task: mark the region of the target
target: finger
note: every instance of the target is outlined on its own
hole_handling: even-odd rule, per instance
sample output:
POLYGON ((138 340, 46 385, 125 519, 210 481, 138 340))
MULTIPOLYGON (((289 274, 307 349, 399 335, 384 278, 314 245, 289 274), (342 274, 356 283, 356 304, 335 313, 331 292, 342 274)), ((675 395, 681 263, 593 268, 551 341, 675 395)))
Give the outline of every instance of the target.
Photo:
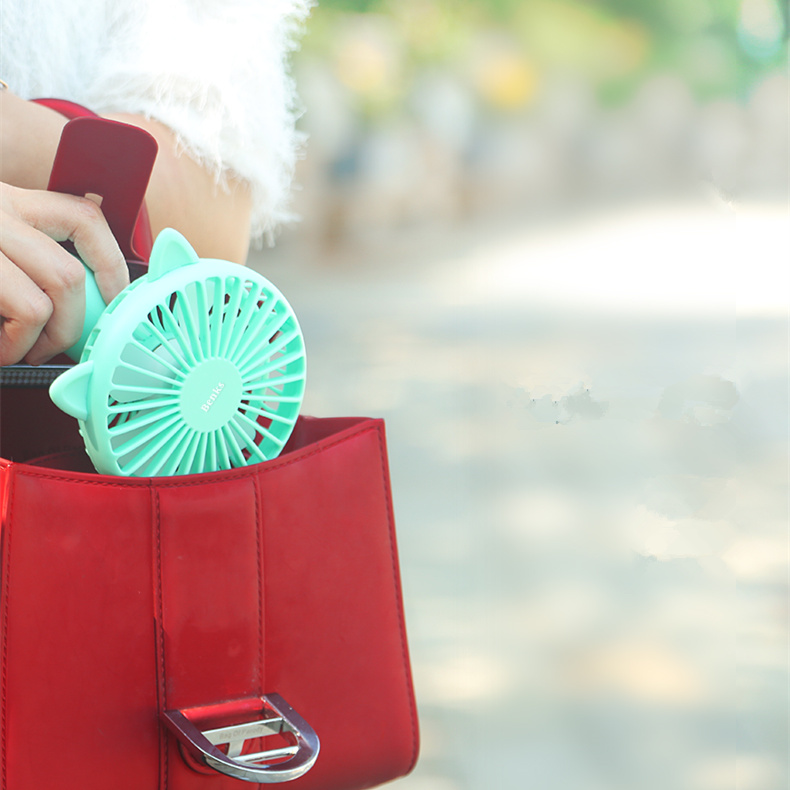
POLYGON ((85 220, 77 224, 69 239, 73 242, 80 257, 95 274, 97 284, 104 300, 108 303, 129 284, 129 273, 126 261, 114 236, 99 206, 88 198, 79 198, 80 218, 85 220))
POLYGON ((52 314, 53 306, 46 294, 21 270, 6 256, 0 252, 0 315, 3 319, 0 323, 0 366, 16 363, 22 360, 38 339, 43 328, 52 314))
POLYGON ((95 274, 98 287, 105 301, 109 303, 130 282, 125 260, 100 208, 95 202, 86 198, 56 193, 32 191, 16 191, 13 196, 14 205, 21 217, 29 224, 57 241, 72 241, 81 259, 95 274))
MULTIPOLYGON (((85 296, 84 291, 85 269, 78 259, 69 253, 48 236, 32 228, 16 217, 4 214, 0 248, 7 258, 41 291, 47 296, 51 305, 50 314, 39 339, 31 349, 30 362, 38 364, 74 344, 82 332, 85 310, 85 296)), ((3 288, 8 300, 16 297, 12 286, 18 282, 18 278, 3 288)), ((17 308, 17 320, 24 320, 17 308)))

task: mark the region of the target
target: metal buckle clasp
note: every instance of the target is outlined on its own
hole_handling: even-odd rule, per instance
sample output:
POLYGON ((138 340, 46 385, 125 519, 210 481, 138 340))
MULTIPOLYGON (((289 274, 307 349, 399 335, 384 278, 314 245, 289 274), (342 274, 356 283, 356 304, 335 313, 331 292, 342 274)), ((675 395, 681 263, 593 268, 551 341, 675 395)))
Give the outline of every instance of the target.
POLYGON ((203 728, 203 722, 226 718, 234 708, 234 703, 181 710, 168 710, 162 714, 164 721, 190 755, 204 765, 226 775, 245 781, 260 783, 274 783, 291 781, 305 774, 315 763, 320 747, 318 736, 306 721, 278 694, 270 694, 253 700, 238 701, 249 715, 254 711, 254 720, 203 728), (291 744, 253 753, 242 753, 248 740, 290 734, 291 744), (220 745, 228 745, 227 754, 219 749, 220 745))

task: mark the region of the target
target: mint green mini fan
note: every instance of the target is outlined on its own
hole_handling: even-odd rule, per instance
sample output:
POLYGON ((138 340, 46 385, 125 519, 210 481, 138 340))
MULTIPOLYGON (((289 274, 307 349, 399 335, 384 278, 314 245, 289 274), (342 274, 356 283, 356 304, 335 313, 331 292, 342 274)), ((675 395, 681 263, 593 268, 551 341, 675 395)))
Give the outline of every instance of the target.
POLYGON ((302 403, 305 381, 305 354, 303 337, 296 316, 282 294, 266 278, 247 268, 224 261, 200 258, 179 232, 168 228, 158 236, 152 251, 148 273, 135 281, 105 308, 94 281, 89 277, 85 328, 82 338, 68 353, 80 362, 53 382, 49 392, 56 405, 78 420, 89 457, 99 473, 129 476, 169 476, 224 470, 268 460, 278 455, 291 434, 302 403))

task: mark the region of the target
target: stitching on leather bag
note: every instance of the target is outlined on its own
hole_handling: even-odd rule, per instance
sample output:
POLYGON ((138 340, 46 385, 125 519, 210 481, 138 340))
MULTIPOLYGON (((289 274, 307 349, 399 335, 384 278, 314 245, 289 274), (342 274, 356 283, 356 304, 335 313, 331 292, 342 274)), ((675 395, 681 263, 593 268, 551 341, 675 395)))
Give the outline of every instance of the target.
MULTIPOLYGON (((155 543, 155 571, 154 575, 155 587, 154 591, 156 611, 155 626, 158 657, 157 666, 158 675, 157 682, 157 699, 160 712, 167 709, 166 665, 165 658, 162 581, 162 556, 161 533, 160 502, 158 492, 155 487, 150 486, 155 543)), ((167 790, 169 772, 169 753, 167 736, 160 724, 160 780, 161 790, 167 790)))
MULTIPOLYGON (((257 474, 263 474, 283 468, 319 454, 353 439, 370 431, 378 431, 377 424, 362 423, 360 427, 350 434, 327 444, 322 444, 306 454, 294 458, 288 457, 280 463, 266 462, 266 469, 261 469, 259 464, 246 467, 240 467, 229 471, 235 472, 234 479, 240 479, 257 474)), ((143 482, 144 478, 136 478, 139 482, 131 482, 128 478, 120 477, 116 480, 73 480, 72 482, 84 485, 126 488, 134 488, 140 485, 152 484, 143 482)), ((226 478, 213 477, 187 482, 169 481, 165 483, 159 483, 157 487, 170 488, 191 487, 219 482, 226 478)), ((17 470, 17 474, 32 478, 58 480, 62 481, 68 479, 61 475, 31 471, 25 470, 17 470)), ((161 481, 167 478, 156 478, 161 481)))
POLYGON ((412 742, 412 754, 406 774, 410 772, 417 762, 419 746, 416 705, 412 689, 410 663, 405 636, 406 632, 405 615, 399 578, 397 553, 394 536, 395 528, 391 504, 390 482, 386 471, 387 467, 387 458, 382 429, 376 429, 380 458, 380 465, 387 512, 393 580, 393 588, 399 620, 402 657, 402 667, 404 675, 404 685, 408 693, 411 720, 412 742))
POLYGON ((265 607, 264 600, 264 565, 262 551, 262 530, 260 500, 259 476, 257 475, 253 478, 255 503, 255 521, 254 526, 255 530, 257 557, 258 612, 258 670, 259 694, 265 694, 264 630, 265 607))
MULTIPOLYGON (((288 458, 279 463, 274 463, 270 466, 255 465, 242 468, 247 473, 239 476, 242 478, 248 475, 263 475, 284 468, 320 454, 353 439, 357 438, 365 433, 378 430, 377 425, 367 425, 350 434, 325 445, 320 445, 310 452, 295 458, 288 458)), ((167 487, 188 487, 213 482, 219 482, 218 479, 211 480, 190 482, 169 482, 163 485, 167 487)))
POLYGON ((12 526, 13 521, 11 517, 13 508, 15 491, 15 478, 12 473, 8 485, 7 526, 8 532, 3 558, 2 579, 4 587, 5 599, 2 615, 3 651, 2 658, 2 687, 0 691, 0 707, 2 711, 2 721, 0 721, 0 728, 2 732, 2 787, 7 787, 7 757, 8 753, 7 742, 7 679, 8 657, 8 623, 10 588, 10 565, 12 526))

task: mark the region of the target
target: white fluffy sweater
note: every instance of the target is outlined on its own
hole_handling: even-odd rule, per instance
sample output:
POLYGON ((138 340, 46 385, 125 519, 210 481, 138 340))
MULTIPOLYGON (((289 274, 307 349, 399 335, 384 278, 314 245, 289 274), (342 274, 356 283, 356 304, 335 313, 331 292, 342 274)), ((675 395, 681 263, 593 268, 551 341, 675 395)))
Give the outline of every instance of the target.
POLYGON ((213 171, 219 183, 230 172, 250 182, 253 195, 253 236, 268 235, 287 216, 288 195, 300 139, 294 128, 296 111, 294 87, 286 63, 312 0, 3 0, 0 9, 0 76, 22 98, 54 97, 75 101, 98 113, 123 112, 141 114, 170 126, 187 152, 213 171))

